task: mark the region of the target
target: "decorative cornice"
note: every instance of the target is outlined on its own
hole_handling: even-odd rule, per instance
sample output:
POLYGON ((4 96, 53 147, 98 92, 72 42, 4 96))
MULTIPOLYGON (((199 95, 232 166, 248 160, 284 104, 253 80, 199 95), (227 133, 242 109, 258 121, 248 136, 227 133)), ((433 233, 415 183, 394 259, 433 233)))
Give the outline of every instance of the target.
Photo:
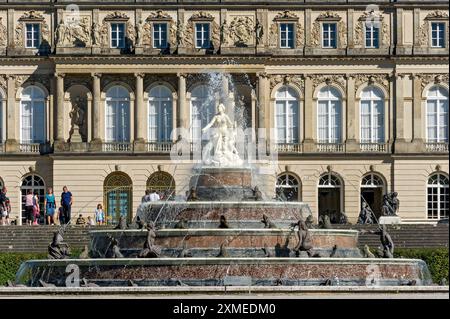
POLYGON ((318 21, 338 21, 342 20, 342 18, 339 14, 332 12, 328 11, 323 13, 322 13, 315 19, 318 21))
POLYGON ((127 21, 130 19, 126 14, 121 12, 115 11, 115 12, 108 14, 104 19, 104 21, 127 21))
POLYGON ((449 17, 447 12, 437 10, 433 12, 428 14, 425 18, 425 20, 448 20, 449 17))
POLYGON ((323 83, 325 83, 328 85, 333 85, 333 84, 337 85, 345 92, 346 85, 346 81, 344 77, 344 75, 334 74, 326 75, 318 74, 320 75, 315 74, 311 76, 313 90, 315 90, 317 86, 318 86, 323 83))
POLYGON ((293 84, 296 85, 303 93, 304 85, 304 80, 303 76, 299 75, 275 75, 270 78, 270 86, 271 90, 273 90, 275 86, 276 86, 281 83, 285 85, 289 85, 293 84))
POLYGON ((362 84, 367 83, 370 85, 376 84, 381 85, 388 93, 389 91, 389 87, 390 75, 388 74, 354 74, 355 80, 355 91, 359 90, 358 89, 362 84))
POLYGON ((22 21, 41 21, 45 19, 43 15, 33 10, 30 11, 25 13, 17 20, 22 21))
POLYGON ((431 74, 419 74, 418 76, 420 77, 421 81, 421 86, 423 90, 428 84, 432 83, 436 84, 447 83, 448 85, 449 81, 449 75, 448 73, 444 74, 438 74, 435 73, 431 74))
POLYGON ((195 20, 210 21, 214 20, 214 17, 210 14, 203 11, 198 11, 200 12, 195 13, 191 16, 189 20, 195 20))
POLYGON ((168 13, 161 10, 157 10, 156 12, 151 12, 149 16, 147 17, 146 21, 150 21, 159 20, 169 21, 173 19, 172 18, 168 13))

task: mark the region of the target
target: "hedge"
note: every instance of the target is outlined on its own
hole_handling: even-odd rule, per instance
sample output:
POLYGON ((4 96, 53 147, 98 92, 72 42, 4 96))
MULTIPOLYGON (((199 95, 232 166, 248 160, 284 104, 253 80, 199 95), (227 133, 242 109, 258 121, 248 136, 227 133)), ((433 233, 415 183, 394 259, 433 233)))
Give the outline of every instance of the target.
POLYGON ((400 248, 395 250, 394 257, 399 258, 403 258, 420 259, 426 262, 430 271, 432 278, 434 283, 438 284, 441 283, 442 279, 446 279, 447 284, 449 279, 449 252, 448 248, 416 248, 412 249, 400 248))
MULTIPOLYGON (((424 248, 422 249, 396 249, 394 254, 396 258, 402 258, 423 259, 427 264, 429 269, 434 283, 440 283, 443 278, 448 282, 449 276, 449 251, 445 248, 424 248)), ((45 259, 47 254, 45 253, 0 253, 0 287, 6 284, 8 280, 14 281, 16 273, 19 268, 21 263, 27 260, 36 259, 45 259)), ((72 255, 76 256, 80 253, 74 251, 72 255)))

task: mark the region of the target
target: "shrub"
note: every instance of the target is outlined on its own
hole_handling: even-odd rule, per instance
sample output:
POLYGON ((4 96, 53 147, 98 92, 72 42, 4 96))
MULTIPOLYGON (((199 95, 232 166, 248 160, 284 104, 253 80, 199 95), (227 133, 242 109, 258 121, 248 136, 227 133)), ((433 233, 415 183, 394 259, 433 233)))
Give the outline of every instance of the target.
POLYGON ((29 260, 36 259, 42 259, 46 258, 46 254, 42 253, 0 253, 0 287, 6 284, 8 280, 14 281, 16 273, 18 270, 22 262, 29 260))
POLYGON ((434 283, 440 283, 443 278, 448 282, 449 276, 449 250, 446 248, 413 248, 409 249, 403 248, 401 249, 396 249, 394 255, 395 258, 403 258, 420 259, 426 262, 430 271, 432 278, 434 283))

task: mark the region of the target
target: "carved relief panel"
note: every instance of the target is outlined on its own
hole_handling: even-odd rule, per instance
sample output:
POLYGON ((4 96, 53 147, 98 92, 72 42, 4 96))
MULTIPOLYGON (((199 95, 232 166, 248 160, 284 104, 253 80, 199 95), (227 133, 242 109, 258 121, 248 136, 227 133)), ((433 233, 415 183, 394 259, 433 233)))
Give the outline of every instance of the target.
POLYGON ((92 36, 93 33, 92 28, 92 21, 91 16, 87 15, 82 15, 75 21, 70 20, 63 16, 63 17, 59 22, 56 28, 55 33, 55 42, 57 47, 87 47, 91 46, 93 41, 92 36))
POLYGON ((224 23, 221 29, 221 33, 222 43, 225 45, 233 45, 237 47, 241 47, 250 46, 254 45, 255 25, 254 18, 249 16, 236 16, 230 17, 231 21, 228 28, 224 23))

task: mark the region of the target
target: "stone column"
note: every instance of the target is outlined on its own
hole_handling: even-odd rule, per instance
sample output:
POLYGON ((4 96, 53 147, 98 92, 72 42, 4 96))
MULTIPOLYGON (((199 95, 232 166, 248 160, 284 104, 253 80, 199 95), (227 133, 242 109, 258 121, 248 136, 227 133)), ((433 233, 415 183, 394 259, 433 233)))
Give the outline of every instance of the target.
POLYGON ((101 105, 100 101, 101 97, 101 74, 97 73, 92 73, 93 81, 93 101, 92 105, 93 109, 93 117, 92 134, 93 138, 91 142, 91 146, 93 150, 101 150, 102 134, 100 128, 100 121, 104 120, 101 118, 101 105))
POLYGON ((347 130, 346 151, 351 152, 359 152, 359 146, 356 139, 356 118, 355 116, 356 112, 355 89, 355 81, 354 76, 348 74, 347 79, 347 94, 346 92, 347 98, 347 121, 346 126, 347 130))
POLYGON ((313 85, 311 77, 307 75, 305 78, 305 82, 304 105, 304 122, 302 123, 304 127, 304 137, 303 148, 304 152, 315 152, 314 130, 314 126, 315 120, 314 116, 315 112, 314 113, 313 98, 313 85))
POLYGON ((403 81, 404 77, 404 74, 397 74, 395 77, 395 119, 396 117, 395 124, 395 151, 396 153, 405 151, 406 146, 404 124, 404 85, 403 81))
POLYGON ((179 113, 178 120, 179 118, 178 127, 186 129, 188 129, 188 115, 186 101, 186 79, 187 75, 182 73, 177 73, 178 79, 178 111, 179 113))
POLYGON ((135 142, 139 144, 145 143, 146 139, 146 115, 144 103, 144 80, 145 74, 141 73, 135 73, 136 83, 136 96, 135 103, 136 133, 136 137, 135 142))
POLYGON ((6 121, 6 128, 7 128, 6 132, 5 151, 8 152, 17 152, 19 149, 19 143, 18 138, 16 133, 17 131, 17 124, 18 122, 16 118, 16 101, 15 97, 16 93, 15 77, 12 75, 7 76, 7 98, 6 121))
POLYGON ((422 80, 420 75, 413 75, 413 135, 412 133, 413 141, 412 140, 415 151, 420 152, 425 151, 424 139, 422 121, 423 117, 422 110, 422 80))
MULTIPOLYGON (((268 99, 269 101, 268 92, 268 76, 266 72, 261 72, 257 74, 258 80, 258 123, 257 128, 267 128, 265 121, 267 116, 268 106, 268 99)), ((266 137, 268 137, 268 132, 266 129, 266 137)))
POLYGON ((56 82, 56 131, 55 144, 64 143, 64 80, 65 74, 61 73, 55 74, 56 82))

